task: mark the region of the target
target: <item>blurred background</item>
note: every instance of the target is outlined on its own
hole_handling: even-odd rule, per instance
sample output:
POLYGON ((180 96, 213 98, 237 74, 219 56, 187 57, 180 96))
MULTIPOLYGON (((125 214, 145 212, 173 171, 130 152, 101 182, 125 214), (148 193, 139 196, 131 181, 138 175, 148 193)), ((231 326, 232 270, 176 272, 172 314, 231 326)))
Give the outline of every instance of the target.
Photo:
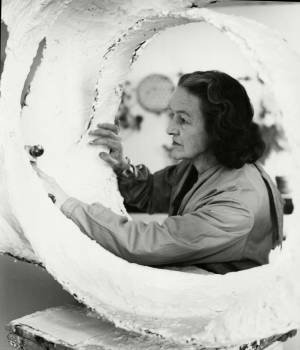
MULTIPOLYGON (((262 160, 272 177, 284 176, 287 180, 291 165, 286 154, 289 146, 283 130, 276 122, 281 116, 281 112, 271 92, 239 50, 237 46, 224 35, 206 23, 195 23, 169 29, 159 34, 150 41, 134 65, 124 85, 124 93, 117 117, 121 128, 121 133, 124 143, 125 153, 134 164, 145 163, 153 172, 173 162, 168 153, 170 139, 166 133, 166 129, 168 121, 167 104, 181 74, 199 70, 217 69, 225 72, 240 80, 246 88, 254 106, 256 120, 260 125, 267 147, 262 160)), ((73 298, 63 291, 59 284, 54 281, 50 275, 40 268, 29 264, 17 261, 7 256, 0 256, 0 350, 9 350, 6 339, 5 325, 12 320, 27 314, 53 306, 74 303, 73 298)), ((267 25, 277 31, 286 38, 292 48, 300 54, 299 34, 300 30, 300 4, 276 4, 270 5, 246 5, 215 7, 215 11, 247 17, 267 25)), ((30 85, 34 78, 35 71, 40 63, 45 42, 41 43, 25 84, 20 104, 26 106, 26 97, 30 90, 30 85)), ((1 73, 5 60, 5 47, 8 34, 5 24, 1 21, 1 73)), ((297 336, 284 344, 284 350, 295 350, 300 348, 300 337, 297 336)))

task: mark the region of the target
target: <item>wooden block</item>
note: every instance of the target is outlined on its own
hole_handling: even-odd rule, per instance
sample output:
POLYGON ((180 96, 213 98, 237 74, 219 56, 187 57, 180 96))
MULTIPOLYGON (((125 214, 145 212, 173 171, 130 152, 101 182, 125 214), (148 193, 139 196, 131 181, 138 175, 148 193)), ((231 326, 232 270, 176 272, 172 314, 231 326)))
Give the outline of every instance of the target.
POLYGON ((135 349, 142 350, 153 350, 164 349, 169 350, 192 349, 188 346, 183 348, 175 344, 168 344, 158 339, 152 337, 144 336, 117 328, 112 324, 104 320, 92 316, 94 315, 82 307, 70 305, 61 307, 53 308, 38 312, 18 319, 11 322, 8 326, 10 343, 14 342, 21 350, 47 350, 80 350, 131 350, 135 349))
MULTIPOLYGON (((95 314, 80 306, 69 305, 49 309, 31 314, 13 321, 7 326, 9 333, 8 338, 9 344, 20 350, 124 350, 215 350, 192 345, 180 346, 178 344, 168 343, 155 337, 145 336, 117 328, 111 323, 102 319, 97 318, 95 314)), ((268 338, 260 342, 254 342, 253 344, 242 346, 236 350, 247 350, 277 349, 275 346, 282 335, 268 338)))

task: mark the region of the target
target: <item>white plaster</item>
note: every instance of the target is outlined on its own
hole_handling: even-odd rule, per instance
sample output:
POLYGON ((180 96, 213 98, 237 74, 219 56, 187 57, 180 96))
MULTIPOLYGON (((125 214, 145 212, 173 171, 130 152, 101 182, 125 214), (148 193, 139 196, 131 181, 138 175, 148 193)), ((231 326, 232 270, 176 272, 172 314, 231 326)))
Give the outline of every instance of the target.
MULTIPOLYGON (((141 41, 151 37, 155 30, 195 21, 205 21, 222 30, 236 42, 255 66, 261 76, 270 84, 284 115, 283 123, 292 147, 291 156, 295 165, 294 182, 299 172, 297 131, 292 125, 297 123, 299 114, 298 95, 300 80, 300 61, 283 40, 266 27, 252 21, 198 9, 183 10, 188 1, 74 1, 8 1, 4 2, 4 18, 10 33, 4 71, 1 84, 0 119, 1 140, 0 157, 2 190, 7 201, 0 205, 4 220, 1 224, 0 242, 2 250, 11 247, 17 256, 27 258, 32 248, 37 258, 60 283, 80 300, 116 324, 124 328, 141 332, 148 330, 181 343, 188 341, 208 346, 228 346, 241 344, 299 327, 300 323, 299 303, 300 285, 295 276, 299 270, 300 260, 298 252, 299 238, 297 231, 297 211, 291 220, 289 237, 281 252, 275 251, 268 265, 242 272, 211 276, 156 269, 129 263, 109 253, 85 236, 53 206, 29 164, 27 155, 23 149, 24 143, 43 143, 47 152, 40 163, 41 167, 58 179, 70 194, 88 202, 98 200, 118 212, 124 211, 121 198, 112 171, 98 160, 97 152, 86 145, 86 135, 77 143, 87 121, 87 116, 93 100, 96 77, 95 66, 100 72, 97 88, 99 93, 92 125, 100 121, 112 121, 118 105, 119 95, 115 90, 129 70, 131 54, 141 41), (44 58, 33 82, 31 96, 20 120, 20 96, 25 78, 39 43, 45 36, 47 41, 44 58), (20 253, 20 241, 7 242, 7 223, 13 228, 12 221, 17 222, 26 238, 22 242, 29 241, 28 252, 20 253), (112 51, 108 46, 118 39, 122 39, 112 51), (140 17, 145 20, 136 22, 140 17)), ((300 193, 295 191, 295 203, 299 208, 300 193)))

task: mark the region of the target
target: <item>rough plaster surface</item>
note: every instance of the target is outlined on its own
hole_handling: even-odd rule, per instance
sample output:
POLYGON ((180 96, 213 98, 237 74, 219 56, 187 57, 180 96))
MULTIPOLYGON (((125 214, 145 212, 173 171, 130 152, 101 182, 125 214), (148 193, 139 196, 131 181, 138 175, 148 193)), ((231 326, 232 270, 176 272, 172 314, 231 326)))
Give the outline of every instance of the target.
MULTIPOLYGON (((0 148, 0 189, 1 193, 0 218, 0 251, 40 263, 74 296, 118 326, 134 331, 151 333, 181 343, 200 344, 206 346, 231 346, 241 344, 300 327, 300 284, 295 277, 300 268, 299 235, 297 231, 297 211, 288 223, 288 238, 281 251, 272 252, 270 264, 243 272, 211 276, 156 269, 129 263, 111 254, 84 235, 53 206, 29 163, 23 144, 42 143, 47 151, 38 164, 47 172, 53 175, 69 194, 87 202, 100 201, 115 211, 126 215, 113 172, 98 160, 97 152, 87 145, 86 130, 100 121, 113 121, 120 98, 120 84, 125 78, 132 62, 137 59, 146 41, 163 28, 201 21, 212 24, 237 43, 265 81, 270 85, 283 113, 282 124, 289 138, 294 169, 293 179, 295 184, 299 169, 297 155, 299 144, 296 125, 300 114, 297 93, 300 87, 300 61, 298 56, 290 50, 284 40, 264 26, 243 18, 214 13, 206 9, 186 9, 191 5, 190 1, 165 1, 46 0, 5 0, 3 6, 4 19, 9 31, 5 65, 1 83, 0 120, 1 143, 0 148), (21 111, 20 95, 33 58, 40 42, 46 36, 46 45, 41 64, 36 73, 26 105, 21 111)), ((295 187, 295 208, 299 207, 300 191, 295 187)))

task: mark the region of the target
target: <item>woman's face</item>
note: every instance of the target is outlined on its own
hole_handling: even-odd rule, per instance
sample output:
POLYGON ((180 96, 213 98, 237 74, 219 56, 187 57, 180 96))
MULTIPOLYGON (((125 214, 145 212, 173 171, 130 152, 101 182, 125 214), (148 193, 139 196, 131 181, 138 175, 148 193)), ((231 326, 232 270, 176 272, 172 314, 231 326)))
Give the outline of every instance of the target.
POLYGON ((190 93, 185 89, 181 87, 177 87, 169 102, 170 118, 167 130, 167 133, 173 137, 173 142, 171 148, 171 157, 177 160, 185 159, 196 160, 207 152, 208 136, 205 128, 203 114, 201 108, 201 100, 197 97, 190 93))

